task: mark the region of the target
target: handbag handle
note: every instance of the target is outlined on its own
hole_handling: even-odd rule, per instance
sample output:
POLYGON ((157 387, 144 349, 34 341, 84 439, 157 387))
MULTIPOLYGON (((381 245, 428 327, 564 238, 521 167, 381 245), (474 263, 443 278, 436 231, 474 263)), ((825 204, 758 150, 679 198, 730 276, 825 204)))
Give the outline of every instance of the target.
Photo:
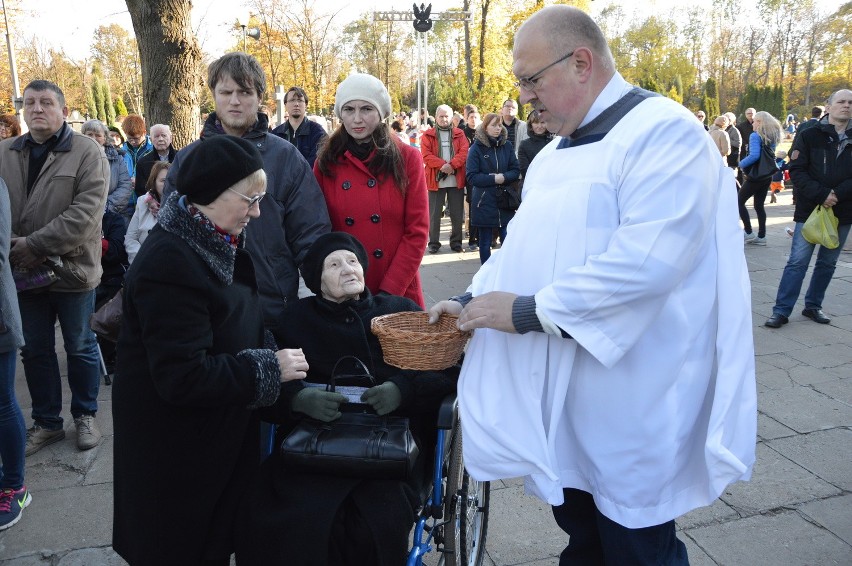
POLYGON ((340 378, 366 377, 371 385, 375 385, 375 380, 366 366, 360 359, 352 355, 347 355, 338 359, 333 367, 326 391, 334 392, 336 380, 340 378), (363 373, 359 375, 351 374, 346 374, 338 375, 337 372, 339 365, 346 360, 355 361, 360 367, 363 373))

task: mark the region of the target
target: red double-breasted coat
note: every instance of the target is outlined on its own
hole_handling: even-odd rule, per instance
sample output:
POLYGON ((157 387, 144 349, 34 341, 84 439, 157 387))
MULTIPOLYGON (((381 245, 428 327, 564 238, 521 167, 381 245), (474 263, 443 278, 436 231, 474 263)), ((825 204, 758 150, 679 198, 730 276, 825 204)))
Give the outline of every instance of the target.
POLYGON ((375 294, 381 291, 410 298, 425 308, 419 273, 419 268, 428 240, 429 209, 422 157, 419 150, 397 141, 403 157, 408 183, 404 197, 390 174, 376 179, 369 171, 366 165, 348 151, 335 163, 331 176, 325 176, 315 164, 314 173, 325 197, 333 231, 345 231, 357 238, 367 250, 369 262, 366 278, 366 286, 375 294))

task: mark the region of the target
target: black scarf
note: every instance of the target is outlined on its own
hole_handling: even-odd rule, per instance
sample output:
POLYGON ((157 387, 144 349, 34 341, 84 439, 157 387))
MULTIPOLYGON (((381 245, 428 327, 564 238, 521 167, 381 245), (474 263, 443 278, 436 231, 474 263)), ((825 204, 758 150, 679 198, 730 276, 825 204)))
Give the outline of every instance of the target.
POLYGON ((347 149, 354 157, 363 162, 368 158, 373 151, 375 147, 374 141, 370 138, 365 142, 360 142, 352 138, 351 137, 347 143, 347 149))

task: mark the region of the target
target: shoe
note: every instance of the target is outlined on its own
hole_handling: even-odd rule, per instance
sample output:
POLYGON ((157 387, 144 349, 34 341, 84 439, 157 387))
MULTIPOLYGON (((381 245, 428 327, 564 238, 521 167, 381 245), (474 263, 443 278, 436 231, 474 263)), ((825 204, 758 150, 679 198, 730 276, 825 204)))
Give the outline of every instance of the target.
POLYGON ((765 246, 766 244, 766 238, 764 237, 755 237, 757 238, 750 239, 745 242, 752 245, 756 245, 765 246))
POLYGON ((757 238, 757 236, 754 232, 750 233, 748 233, 744 232, 744 242, 749 242, 757 238))
POLYGON ((786 226, 785 231, 788 236, 792 238, 794 235, 794 230, 791 228, 786 226))
POLYGON ((460 253, 464 250, 463 249, 461 245, 451 246, 451 250, 455 252, 460 253))
POLYGON ((428 251, 430 254, 434 254, 438 252, 440 248, 440 245, 430 244, 428 247, 428 251))
POLYGON ((83 415, 73 419, 77 430, 77 447, 81 450, 88 450, 95 447, 100 443, 102 436, 97 426, 93 415, 83 415))
POLYGON ((468 249, 468 251, 474 252, 472 251, 477 251, 479 248, 477 244, 469 244, 468 249))
POLYGON ((18 490, 14 490, 10 488, 0 490, 0 531, 7 529, 17 523, 21 518, 23 509, 29 505, 32 498, 25 485, 18 490))
POLYGON ((779 328, 783 325, 788 323, 788 317, 778 314, 773 314, 770 318, 765 321, 764 325, 771 328, 779 328))
POLYGON ((46 446, 65 439, 65 432, 63 429, 53 430, 45 429, 34 423, 33 427, 27 430, 26 446, 25 455, 29 456, 37 452, 41 449, 46 446))
POLYGON ((830 323, 831 319, 824 314, 821 309, 807 308, 802 311, 802 315, 818 323, 822 324, 826 324, 830 323))

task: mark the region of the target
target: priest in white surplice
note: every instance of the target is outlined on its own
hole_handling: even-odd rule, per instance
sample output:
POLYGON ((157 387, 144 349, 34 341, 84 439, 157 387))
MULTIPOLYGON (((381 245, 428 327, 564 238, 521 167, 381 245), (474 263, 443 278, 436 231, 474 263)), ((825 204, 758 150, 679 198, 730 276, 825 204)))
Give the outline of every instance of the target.
POLYGON ((718 152, 691 112, 671 100, 633 88, 617 72, 602 32, 584 12, 559 4, 539 10, 516 32, 513 71, 518 78, 521 103, 530 103, 557 138, 536 156, 525 179, 522 205, 508 228, 509 238, 476 275, 467 293, 431 308, 433 319, 441 312, 460 313, 459 324, 463 330, 476 329, 466 353, 459 389, 466 466, 474 478, 482 480, 525 476, 527 490, 553 505, 557 522, 571 537, 559 564, 688 564, 685 547, 675 536, 675 518, 695 508, 711 504, 731 482, 749 479, 755 458, 756 400, 749 282, 730 171, 718 160, 718 152))

